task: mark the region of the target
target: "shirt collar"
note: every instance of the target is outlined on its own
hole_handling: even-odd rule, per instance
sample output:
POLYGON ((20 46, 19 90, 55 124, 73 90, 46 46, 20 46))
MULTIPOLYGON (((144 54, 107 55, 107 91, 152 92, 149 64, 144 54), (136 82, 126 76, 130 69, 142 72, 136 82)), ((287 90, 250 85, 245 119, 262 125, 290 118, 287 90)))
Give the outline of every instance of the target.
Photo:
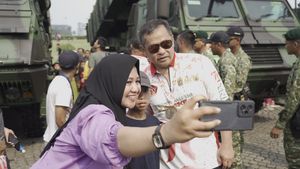
MULTIPOLYGON (((150 67, 151 75, 155 75, 157 72, 157 70, 154 64, 152 63, 150 63, 150 67)), ((171 62, 169 67, 174 67, 175 64, 176 54, 174 51, 174 56, 171 62)))

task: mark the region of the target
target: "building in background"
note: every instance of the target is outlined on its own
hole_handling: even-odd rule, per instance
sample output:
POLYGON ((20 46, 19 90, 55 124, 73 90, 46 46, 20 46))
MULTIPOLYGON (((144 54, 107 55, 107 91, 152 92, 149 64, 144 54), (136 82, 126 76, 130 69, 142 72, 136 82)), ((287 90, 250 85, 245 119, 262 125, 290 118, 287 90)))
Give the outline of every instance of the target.
POLYGON ((62 36, 72 36, 72 27, 68 25, 53 25, 51 26, 52 32, 52 36, 54 36, 58 34, 60 34, 62 36))
POLYGON ((79 22, 77 25, 77 35, 80 36, 86 36, 86 23, 79 22))

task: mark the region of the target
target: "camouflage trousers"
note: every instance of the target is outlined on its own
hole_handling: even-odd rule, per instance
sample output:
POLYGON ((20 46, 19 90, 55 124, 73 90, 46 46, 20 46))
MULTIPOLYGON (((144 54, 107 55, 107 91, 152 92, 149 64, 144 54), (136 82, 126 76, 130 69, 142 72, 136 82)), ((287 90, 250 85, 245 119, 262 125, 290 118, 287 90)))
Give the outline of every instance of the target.
POLYGON ((295 139, 292 135, 289 127, 286 127, 290 125, 288 122, 284 130, 284 138, 283 143, 284 141, 284 147, 286 158, 289 168, 290 169, 300 169, 300 139, 295 139))
POLYGON ((235 153, 234 156, 234 161, 231 168, 229 169, 243 169, 242 156, 241 158, 242 150, 242 144, 243 138, 242 140, 241 132, 239 131, 233 131, 232 134, 233 145, 234 153, 235 153))

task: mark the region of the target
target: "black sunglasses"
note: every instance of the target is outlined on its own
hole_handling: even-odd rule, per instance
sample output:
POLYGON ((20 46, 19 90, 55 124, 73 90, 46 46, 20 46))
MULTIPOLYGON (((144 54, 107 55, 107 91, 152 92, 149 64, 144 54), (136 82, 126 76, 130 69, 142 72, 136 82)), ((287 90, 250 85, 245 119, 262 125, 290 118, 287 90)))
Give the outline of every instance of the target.
POLYGON ((159 51, 160 47, 165 48, 163 49, 168 49, 172 47, 173 43, 172 40, 165 40, 163 41, 158 44, 153 44, 148 47, 148 51, 152 54, 157 53, 159 51))

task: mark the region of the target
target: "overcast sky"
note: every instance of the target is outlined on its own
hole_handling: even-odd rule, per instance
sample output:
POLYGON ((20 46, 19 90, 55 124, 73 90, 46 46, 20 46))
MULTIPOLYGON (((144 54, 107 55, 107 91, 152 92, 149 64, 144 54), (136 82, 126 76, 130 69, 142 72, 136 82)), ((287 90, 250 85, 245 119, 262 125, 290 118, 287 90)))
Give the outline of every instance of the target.
MULTIPOLYGON (((96 0, 51 0, 52 5, 50 9, 51 21, 52 24, 63 24, 70 25, 72 26, 72 30, 77 30, 77 24, 78 22, 87 23, 88 19, 89 18, 96 0)), ((292 8, 293 6, 294 8, 295 0, 288 0, 291 4, 292 8)), ((300 0, 297 0, 299 4, 300 0)))
POLYGON ((95 5, 96 0, 51 0, 51 6, 50 10, 51 24, 58 24, 71 25, 73 31, 77 31, 77 24, 78 22, 87 23, 88 20, 93 9, 94 3, 95 5))

